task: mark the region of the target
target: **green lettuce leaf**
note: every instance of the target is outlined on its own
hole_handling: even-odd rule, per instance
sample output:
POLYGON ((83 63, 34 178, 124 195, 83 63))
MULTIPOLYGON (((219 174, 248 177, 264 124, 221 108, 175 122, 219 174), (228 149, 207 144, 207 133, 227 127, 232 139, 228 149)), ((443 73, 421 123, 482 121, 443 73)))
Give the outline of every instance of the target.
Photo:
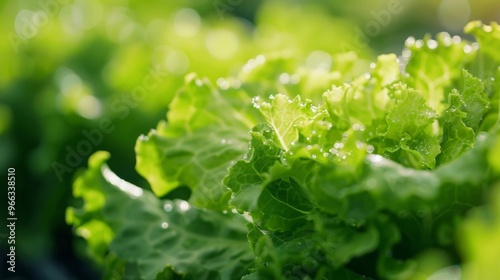
POLYGON ((484 117, 484 119, 481 130, 486 131, 496 125, 498 127, 499 120, 500 80, 500 56, 497 50, 500 45, 500 27, 497 23, 493 22, 489 25, 483 23, 479 21, 473 21, 466 25, 464 29, 466 33, 472 34, 476 37, 479 47, 479 51, 478 58, 476 59, 471 67, 470 72, 479 78, 480 78, 484 85, 486 94, 490 100, 490 109, 484 117))
MULTIPOLYGON (((209 84, 193 76, 188 77, 184 89, 179 92, 172 102, 172 108, 167 115, 168 123, 160 122, 156 130, 152 130, 147 136, 140 137, 136 144, 137 162, 137 171, 147 179, 156 195, 161 196, 182 185, 189 187, 192 191, 190 202, 200 207, 205 207, 215 209, 225 209, 231 193, 221 183, 231 162, 238 159, 247 151, 248 131, 251 127, 253 115, 247 114, 225 98, 209 84)), ((249 103, 250 99, 238 95, 242 104, 249 103)))
POLYGON ((416 40, 412 36, 406 41, 406 45, 408 54, 408 61, 405 68, 405 81, 409 87, 413 88, 421 92, 425 96, 428 105, 439 113, 445 108, 443 103, 446 99, 445 93, 449 92, 456 84, 456 79, 461 78, 462 70, 476 57, 477 48, 457 36, 452 37, 446 33, 440 33, 435 40, 428 36, 421 40, 416 40))
POLYGON ((290 146, 298 140, 298 131, 296 126, 311 118, 318 113, 318 109, 310 103, 312 102, 308 100, 302 102, 300 97, 298 96, 292 100, 282 94, 278 94, 273 99, 271 103, 264 102, 258 105, 257 105, 269 124, 270 124, 275 133, 275 138, 276 144, 284 150, 288 150, 290 146))
POLYGON ((355 124, 369 127, 376 124, 377 120, 383 119, 387 110, 393 106, 388 93, 388 87, 400 79, 400 71, 395 55, 383 55, 378 57, 377 63, 373 65, 371 72, 360 77, 348 84, 337 86, 334 85, 331 90, 324 93, 323 97, 326 102, 329 114, 332 119, 334 124, 338 129, 345 130, 349 127, 355 124))
POLYGON ((432 169, 435 165, 435 158, 440 152, 440 148, 439 143, 432 125, 436 118, 436 112, 426 105, 426 101, 421 93, 407 88, 403 84, 394 85, 392 94, 396 100, 395 107, 387 114, 386 119, 388 125, 384 137, 387 139, 397 143, 397 147, 391 148, 390 145, 386 151, 394 153, 400 149, 402 150, 391 158, 399 157, 397 161, 409 166, 416 168, 426 167, 432 169))
POLYGON ((488 110, 490 103, 485 93, 483 84, 479 79, 474 77, 464 69, 464 89, 460 92, 455 89, 448 95, 448 107, 444 110, 440 119, 443 130, 441 144, 442 152, 437 159, 440 164, 450 161, 458 156, 464 151, 474 145, 475 141, 475 136, 483 117, 488 110))
POLYGON ((494 21, 489 25, 484 24, 480 21, 472 21, 465 26, 464 31, 475 36, 480 47, 479 52, 479 57, 476 61, 473 69, 479 77, 486 80, 491 77, 495 76, 495 73, 500 65, 500 55, 497 50, 500 48, 500 25, 494 21))
MULTIPOLYGON (((71 208, 68 212, 68 221, 75 227, 77 232, 92 245, 98 243, 102 245, 122 260, 137 265, 137 270, 144 279, 153 279, 166 268, 170 267, 175 273, 182 274, 185 279, 238 279, 247 274, 252 264, 253 255, 246 240, 246 221, 241 215, 230 212, 219 212, 197 209, 184 200, 160 200, 148 191, 135 186, 121 179, 110 170, 105 163, 109 155, 103 152, 98 152, 89 159, 89 169, 82 174, 75 183, 75 196, 84 198, 84 208, 71 208), (102 227, 91 227, 97 223, 104 223, 109 227, 104 242, 102 227), (106 198, 96 205, 94 197, 98 196, 106 198), (93 192, 94 196, 82 195, 93 192)), ((99 251, 103 256, 104 250, 99 251)))

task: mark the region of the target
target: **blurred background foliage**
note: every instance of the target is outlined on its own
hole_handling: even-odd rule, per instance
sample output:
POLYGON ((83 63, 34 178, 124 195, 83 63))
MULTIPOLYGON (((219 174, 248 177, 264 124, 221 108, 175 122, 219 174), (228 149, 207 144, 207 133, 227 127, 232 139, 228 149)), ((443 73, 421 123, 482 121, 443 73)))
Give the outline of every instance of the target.
MULTIPOLYGON (((135 171, 134 143, 139 135, 146 132, 165 116, 169 102, 189 72, 195 72, 215 83, 228 82, 219 78, 231 75, 245 75, 238 70, 260 54, 293 57, 298 65, 331 71, 343 52, 358 64, 360 73, 377 54, 391 52, 401 53, 404 41, 408 36, 423 37, 425 33, 447 32, 460 35, 464 24, 473 18, 485 21, 500 20, 500 3, 495 0, 425 0, 283 1, 210 0, 158 1, 118 0, 2 0, 0 4, 0 100, 0 169, 6 175, 9 167, 16 167, 17 181, 17 278, 6 275, 6 228, 0 230, 1 266, 0 279, 93 279, 98 278, 100 268, 87 262, 82 241, 72 237, 71 229, 64 222, 64 210, 71 202, 71 185, 77 168, 84 166, 91 152, 107 149, 113 156, 109 163, 113 170, 132 183, 149 188, 135 171), (90 151, 83 149, 82 141, 89 141, 86 133, 99 130, 104 119, 111 131, 95 137, 90 151), (139 99, 132 94, 143 86, 148 88, 139 99)), ((2 206, 0 217, 5 221, 6 207, 2 206)), ((4 186, 2 198, 7 196, 4 186)))

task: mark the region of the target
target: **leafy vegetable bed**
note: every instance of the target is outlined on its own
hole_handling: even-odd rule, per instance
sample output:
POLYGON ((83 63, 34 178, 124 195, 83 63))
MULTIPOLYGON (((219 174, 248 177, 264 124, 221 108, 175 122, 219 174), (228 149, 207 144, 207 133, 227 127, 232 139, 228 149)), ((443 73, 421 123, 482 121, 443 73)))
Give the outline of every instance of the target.
POLYGON ((80 174, 74 184, 74 196, 84 200, 82 208, 68 208, 67 220, 87 242, 88 253, 107 266, 106 279, 122 279, 131 274, 146 279, 425 279, 432 275, 436 279, 494 279, 500 272, 500 137, 499 129, 500 64, 500 25, 471 22, 465 31, 476 36, 477 44, 441 33, 435 40, 427 37, 422 40, 408 39, 402 56, 383 55, 357 78, 360 67, 356 56, 351 53, 333 56, 333 70, 305 68, 298 58, 278 56, 259 56, 249 61, 238 76, 218 80, 216 85, 190 74, 170 105, 167 118, 148 134, 140 137, 136 144, 137 170, 150 184, 152 192, 124 182, 106 166, 107 152, 99 152, 90 157, 88 169, 80 174), (187 186, 190 191, 189 201, 177 199, 172 191, 187 186))

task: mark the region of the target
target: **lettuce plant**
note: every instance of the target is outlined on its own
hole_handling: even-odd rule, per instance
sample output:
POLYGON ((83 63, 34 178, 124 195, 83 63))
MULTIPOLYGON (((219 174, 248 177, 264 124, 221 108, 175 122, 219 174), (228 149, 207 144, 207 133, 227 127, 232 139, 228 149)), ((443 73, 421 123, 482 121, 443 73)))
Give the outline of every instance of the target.
POLYGON ((105 163, 109 153, 99 151, 90 158, 88 169, 80 173, 74 184, 74 196, 83 200, 83 206, 67 208, 67 220, 86 241, 88 253, 106 266, 105 279, 118 279, 205 279, 424 279, 446 275, 466 279, 493 279, 500 271, 500 134, 499 129, 500 67, 500 25, 472 22, 464 29, 478 39, 473 43, 443 33, 420 40, 410 37, 400 58, 394 54, 382 55, 364 68, 353 53, 334 55, 332 68, 305 66, 298 58, 261 55, 249 61, 238 75, 213 82, 190 73, 170 104, 167 118, 147 134, 140 136, 136 144, 137 170, 149 183, 151 191, 133 185, 116 176, 105 163), (190 196, 183 200, 179 190, 187 190, 190 196))

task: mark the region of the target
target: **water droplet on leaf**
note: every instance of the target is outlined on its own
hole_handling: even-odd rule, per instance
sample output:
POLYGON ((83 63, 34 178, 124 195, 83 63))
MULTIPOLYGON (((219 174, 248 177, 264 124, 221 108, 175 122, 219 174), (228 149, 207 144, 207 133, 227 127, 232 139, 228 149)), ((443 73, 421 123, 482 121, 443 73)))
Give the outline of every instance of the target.
POLYGON ((186 201, 182 201, 179 203, 179 207, 181 211, 186 211, 190 209, 190 206, 188 202, 186 201))
POLYGON ((168 212, 172 211, 173 207, 172 204, 168 203, 164 205, 164 209, 167 213, 168 212))

